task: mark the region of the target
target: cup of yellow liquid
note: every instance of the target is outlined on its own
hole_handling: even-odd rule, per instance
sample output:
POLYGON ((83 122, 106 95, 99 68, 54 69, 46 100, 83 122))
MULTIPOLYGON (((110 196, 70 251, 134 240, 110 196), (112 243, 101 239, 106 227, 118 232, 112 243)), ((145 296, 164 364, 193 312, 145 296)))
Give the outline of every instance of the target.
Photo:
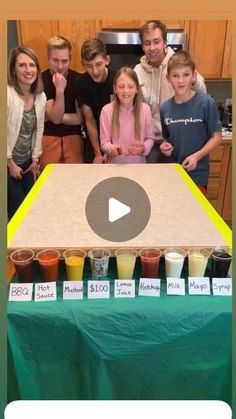
POLYGON ((105 278, 108 274, 109 260, 109 258, 111 254, 110 250, 103 248, 96 248, 91 250, 87 253, 90 259, 90 264, 92 273, 92 277, 95 279, 101 279, 105 278))
POLYGON ((67 249, 69 250, 64 251, 63 256, 65 260, 66 270, 67 274, 67 278, 69 281, 76 280, 82 280, 83 278, 84 262, 86 254, 85 250, 79 249, 67 249))
POLYGON ((135 249, 125 248, 120 248, 115 251, 116 260, 117 262, 118 278, 121 279, 132 279, 133 277, 134 270, 136 259, 138 255, 138 253, 135 249))
POLYGON ((210 253, 207 249, 198 247, 193 247, 195 248, 192 248, 187 251, 188 257, 188 269, 189 277, 203 277, 205 273, 210 253))

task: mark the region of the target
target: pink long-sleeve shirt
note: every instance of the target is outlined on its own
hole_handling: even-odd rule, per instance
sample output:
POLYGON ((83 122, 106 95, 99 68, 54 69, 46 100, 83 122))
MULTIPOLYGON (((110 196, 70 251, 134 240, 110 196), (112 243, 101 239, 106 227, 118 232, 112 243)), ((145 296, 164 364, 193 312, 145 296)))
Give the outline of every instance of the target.
POLYGON ((142 102, 140 115, 141 127, 141 141, 137 140, 135 136, 134 121, 133 107, 127 109, 121 106, 119 108, 119 113, 120 131, 118 140, 112 138, 111 129, 112 125, 113 103, 111 102, 103 107, 100 116, 100 142, 102 151, 108 155, 108 163, 146 163, 146 157, 150 152, 154 142, 153 140, 154 136, 154 125, 150 109, 148 105, 142 102), (115 147, 115 144, 122 144, 126 148, 135 143, 143 143, 145 148, 143 155, 121 155, 114 157, 109 155, 115 147))

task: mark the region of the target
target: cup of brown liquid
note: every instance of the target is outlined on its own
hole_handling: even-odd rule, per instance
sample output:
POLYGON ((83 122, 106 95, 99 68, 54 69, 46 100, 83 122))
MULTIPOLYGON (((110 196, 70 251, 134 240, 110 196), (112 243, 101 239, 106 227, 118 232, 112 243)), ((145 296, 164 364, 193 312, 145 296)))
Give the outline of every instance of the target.
POLYGON ((33 264, 34 252, 30 249, 20 249, 16 250, 10 254, 10 258, 13 263, 20 282, 23 283, 28 283, 33 282, 33 264))

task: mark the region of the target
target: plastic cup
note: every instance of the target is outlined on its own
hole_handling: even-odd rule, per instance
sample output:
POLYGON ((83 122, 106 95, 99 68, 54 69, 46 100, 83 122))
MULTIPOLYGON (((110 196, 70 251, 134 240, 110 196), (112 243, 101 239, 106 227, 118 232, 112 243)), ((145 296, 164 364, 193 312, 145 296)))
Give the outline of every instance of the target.
POLYGON ((91 269, 92 273, 92 277, 95 279, 102 279, 108 276, 109 258, 111 254, 111 253, 108 249, 102 248, 96 248, 91 250, 88 253, 90 260, 91 269))
POLYGON ((64 250, 63 256, 65 260, 66 271, 67 273, 67 278, 69 281, 76 280, 82 280, 83 278, 84 263, 86 255, 85 251, 81 249, 69 249, 65 251, 64 250))
POLYGON ((205 273, 210 253, 207 249, 197 247, 199 248, 192 248, 187 251, 188 255, 188 266, 189 276, 192 277, 203 277, 205 273))
POLYGON ((119 279, 132 279, 133 277, 134 270, 136 259, 138 255, 138 253, 136 250, 127 248, 120 248, 122 249, 117 249, 115 252, 117 262, 118 276, 119 279))
POLYGON ((164 250, 165 260, 165 267, 166 277, 171 277, 180 278, 184 262, 184 260, 186 256, 186 252, 184 249, 180 248, 176 248, 172 247, 174 248, 167 248, 164 250))
POLYGON ((20 282, 24 283, 28 283, 33 282, 33 264, 34 252, 30 249, 20 249, 16 250, 10 254, 10 258, 13 263, 20 282))
POLYGON ((162 250, 155 248, 144 248, 139 251, 139 254, 141 262, 143 275, 146 278, 157 278, 159 270, 160 258, 162 254, 162 250))
POLYGON ((232 257, 230 253, 228 248, 214 248, 211 255, 212 259, 212 263, 211 276, 213 277, 222 278, 227 277, 230 266, 231 265, 232 257))
POLYGON ((58 273, 59 263, 60 252, 58 250, 52 249, 48 249, 46 250, 40 251, 36 256, 37 259, 40 266, 44 281, 46 282, 50 282, 57 281, 58 277, 58 273))

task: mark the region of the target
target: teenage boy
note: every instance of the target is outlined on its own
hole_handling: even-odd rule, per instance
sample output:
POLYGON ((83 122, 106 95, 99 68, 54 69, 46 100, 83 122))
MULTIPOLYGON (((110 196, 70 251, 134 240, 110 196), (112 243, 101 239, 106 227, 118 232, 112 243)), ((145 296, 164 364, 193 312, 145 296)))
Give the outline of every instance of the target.
POLYGON ((81 128, 82 116, 77 104, 76 99, 77 86, 80 75, 81 74, 69 68, 72 48, 70 42, 65 38, 61 36, 54 36, 48 40, 47 49, 49 68, 42 73, 44 88, 47 98, 44 133, 42 146, 43 150, 40 160, 40 165, 42 170, 48 163, 83 163, 83 146, 81 134, 81 128))
MULTIPOLYGON (((141 86, 144 101, 150 105, 151 110, 154 121, 155 131, 155 142, 151 152, 146 161, 150 163, 162 162, 159 146, 162 139, 160 117, 160 104, 171 98, 174 93, 172 86, 168 83, 166 78, 168 62, 175 52, 171 47, 167 47, 167 28, 165 24, 158 20, 151 20, 146 23, 140 28, 139 33, 142 48, 145 55, 141 57, 140 64, 137 64, 134 69, 138 76, 139 82, 141 86)), ((206 89, 203 78, 198 72, 194 86, 194 90, 206 93, 206 89)))
POLYGON ((85 162, 103 163, 104 159, 100 150, 99 131, 99 119, 102 108, 111 101, 111 96, 113 93, 113 80, 115 72, 109 69, 108 66, 110 58, 107 54, 105 45, 98 38, 93 38, 85 41, 81 48, 81 61, 87 71, 81 75, 78 85, 77 96, 78 104, 82 111, 85 122, 85 127, 89 141, 90 142, 85 142, 85 162))
POLYGON ((180 163, 189 174, 193 181, 198 185, 202 192, 206 194, 209 174, 209 153, 221 143, 222 139, 222 127, 217 107, 212 97, 205 93, 200 93, 193 90, 192 87, 196 81, 197 75, 195 68, 195 64, 188 52, 184 51, 179 51, 170 58, 167 69, 167 79, 175 92, 173 97, 161 105, 160 112, 163 137, 163 141, 160 146, 161 152, 166 156, 171 156, 175 162, 180 163))

